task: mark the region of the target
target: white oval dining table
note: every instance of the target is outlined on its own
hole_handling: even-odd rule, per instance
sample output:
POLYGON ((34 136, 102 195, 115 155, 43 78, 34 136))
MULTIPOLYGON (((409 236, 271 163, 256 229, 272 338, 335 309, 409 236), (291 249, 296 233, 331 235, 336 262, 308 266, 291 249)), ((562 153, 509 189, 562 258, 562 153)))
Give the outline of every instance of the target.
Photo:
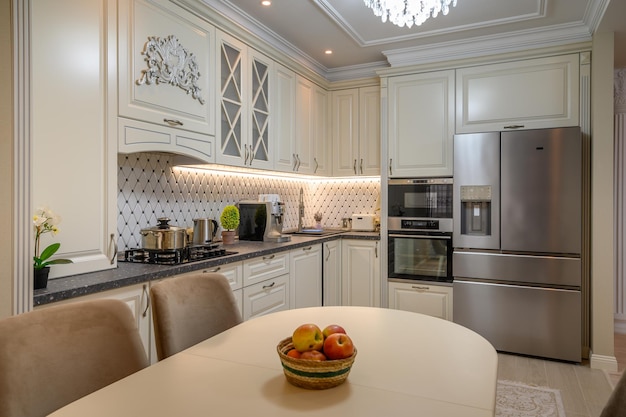
POLYGON ((420 314, 392 309, 361 307, 315 307, 283 311, 252 319, 74 402, 50 415, 57 417, 124 417, 291 416, 366 416, 486 417, 494 415, 497 373, 497 353, 491 344, 475 332, 448 321, 420 314), (322 328, 329 324, 338 324, 344 327, 359 350, 347 382, 337 387, 325 390, 308 390, 293 386, 286 381, 276 349, 277 344, 302 323, 314 323, 322 328))

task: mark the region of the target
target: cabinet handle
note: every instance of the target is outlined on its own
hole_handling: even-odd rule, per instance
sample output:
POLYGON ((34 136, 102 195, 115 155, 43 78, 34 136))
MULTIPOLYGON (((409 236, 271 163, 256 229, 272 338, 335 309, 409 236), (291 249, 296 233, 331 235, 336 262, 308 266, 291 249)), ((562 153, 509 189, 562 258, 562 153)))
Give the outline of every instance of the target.
POLYGON ((174 119, 170 119, 164 118, 163 121, 172 126, 183 126, 183 124, 181 121, 174 119))
POLYGON ((375 249, 375 257, 378 258, 378 248, 379 244, 380 243, 376 242, 375 249))
POLYGON ((145 295, 146 301, 146 306, 142 314, 143 317, 146 317, 148 312, 150 308, 151 303, 150 296, 148 291, 148 287, 145 283, 143 286, 143 294, 145 295))
POLYGON ((297 161, 298 163, 295 152, 294 154, 292 154, 294 162, 293 168, 292 169, 293 171, 297 171, 297 161))
POLYGON ((360 162, 360 173, 362 176, 363 172, 363 160, 361 157, 360 162))
POLYGON ((297 164, 296 172, 297 171, 299 171, 301 163, 301 161, 299 157, 299 154, 296 154, 297 164))
POLYGON ((265 285, 261 288, 266 289, 274 287, 275 283, 275 282, 270 283, 272 284, 265 285))
POLYGON ((357 175, 357 159, 354 159, 353 168, 354 174, 357 175))
POLYGON ((419 286, 413 285, 412 288, 418 290, 422 291, 426 291, 429 290, 429 287, 419 286))
POLYGON ((510 126, 505 126, 502 128, 507 129, 518 129, 526 127, 523 125, 508 125, 510 126))
POLYGON ((110 263, 112 266, 115 262, 115 259, 117 255, 118 250, 118 246, 117 242, 115 238, 115 233, 111 233, 110 238, 110 244, 113 244, 113 252, 110 258, 110 263))
POLYGON ((328 245, 329 244, 325 244, 327 252, 325 262, 329 262, 328 261, 330 257, 330 249, 328 245))
POLYGON ((275 258, 275 256, 273 253, 272 255, 266 256, 265 256, 261 259, 266 260, 270 260, 275 258))
POLYGON ((217 266, 219 267, 217 267, 212 270, 204 270, 201 272, 206 273, 216 273, 220 271, 221 269, 221 267, 217 266))
POLYGON ((247 145, 244 145, 244 165, 248 165, 248 160, 249 156, 248 147, 247 145))
POLYGON ((249 145, 249 152, 248 150, 249 158, 249 165, 252 166, 254 159, 254 155, 253 146, 251 145, 249 145))
POLYGON ((392 170, 392 160, 390 157, 389 164, 389 175, 393 175, 392 170))
POLYGON ((312 249, 312 246, 308 246, 310 247, 305 247, 301 249, 304 251, 308 251, 312 249))
POLYGON ((319 165, 316 158, 314 158, 315 165, 314 174, 317 173, 317 172, 319 165))

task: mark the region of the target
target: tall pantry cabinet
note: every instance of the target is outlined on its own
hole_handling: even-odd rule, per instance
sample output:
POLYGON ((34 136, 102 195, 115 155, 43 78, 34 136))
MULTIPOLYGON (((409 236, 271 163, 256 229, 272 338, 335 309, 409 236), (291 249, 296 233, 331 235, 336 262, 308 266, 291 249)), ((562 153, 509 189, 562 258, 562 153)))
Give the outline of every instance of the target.
MULTIPOLYGON (((116 60, 117 18, 116 1, 102 0, 31 0, 31 48, 30 52, 32 139, 32 192, 34 209, 45 205, 62 217, 58 234, 49 233, 42 237, 41 248, 58 241, 61 245, 58 256, 73 259, 73 264, 52 266, 50 277, 70 275, 114 267, 117 236, 116 188, 117 156, 116 126, 117 104, 116 60)), ((23 213, 29 219, 33 214, 23 213)))

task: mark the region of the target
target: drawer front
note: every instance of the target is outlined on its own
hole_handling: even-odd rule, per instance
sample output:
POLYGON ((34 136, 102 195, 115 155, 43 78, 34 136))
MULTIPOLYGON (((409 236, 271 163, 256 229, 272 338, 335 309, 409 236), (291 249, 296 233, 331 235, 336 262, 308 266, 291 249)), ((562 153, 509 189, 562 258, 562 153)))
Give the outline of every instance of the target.
POLYGON ((283 275, 243 288, 243 316, 244 320, 275 312, 289 309, 289 275, 283 275))
POLYGON ((289 273, 289 256, 288 252, 283 253, 273 254, 244 261, 243 264, 243 274, 244 286, 250 285, 289 273))
MULTIPOLYGON (((231 287, 233 291, 239 289, 243 287, 243 262, 234 262, 236 263, 227 264, 209 268, 202 269, 202 273, 219 273, 224 275, 228 280, 231 287)), ((193 272, 189 274, 194 274, 198 272, 193 272)))

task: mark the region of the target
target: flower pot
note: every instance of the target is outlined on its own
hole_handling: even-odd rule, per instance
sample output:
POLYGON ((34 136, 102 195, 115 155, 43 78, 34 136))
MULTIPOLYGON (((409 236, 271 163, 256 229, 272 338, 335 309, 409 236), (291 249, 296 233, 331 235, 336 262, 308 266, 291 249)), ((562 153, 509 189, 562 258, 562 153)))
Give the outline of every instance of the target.
POLYGON ((34 288, 35 290, 39 289, 43 289, 47 288, 48 277, 50 271, 50 267, 45 267, 41 269, 35 269, 34 272, 34 288))
POLYGON ((235 231, 222 231, 222 242, 225 246, 226 245, 234 244, 235 240, 235 231))

